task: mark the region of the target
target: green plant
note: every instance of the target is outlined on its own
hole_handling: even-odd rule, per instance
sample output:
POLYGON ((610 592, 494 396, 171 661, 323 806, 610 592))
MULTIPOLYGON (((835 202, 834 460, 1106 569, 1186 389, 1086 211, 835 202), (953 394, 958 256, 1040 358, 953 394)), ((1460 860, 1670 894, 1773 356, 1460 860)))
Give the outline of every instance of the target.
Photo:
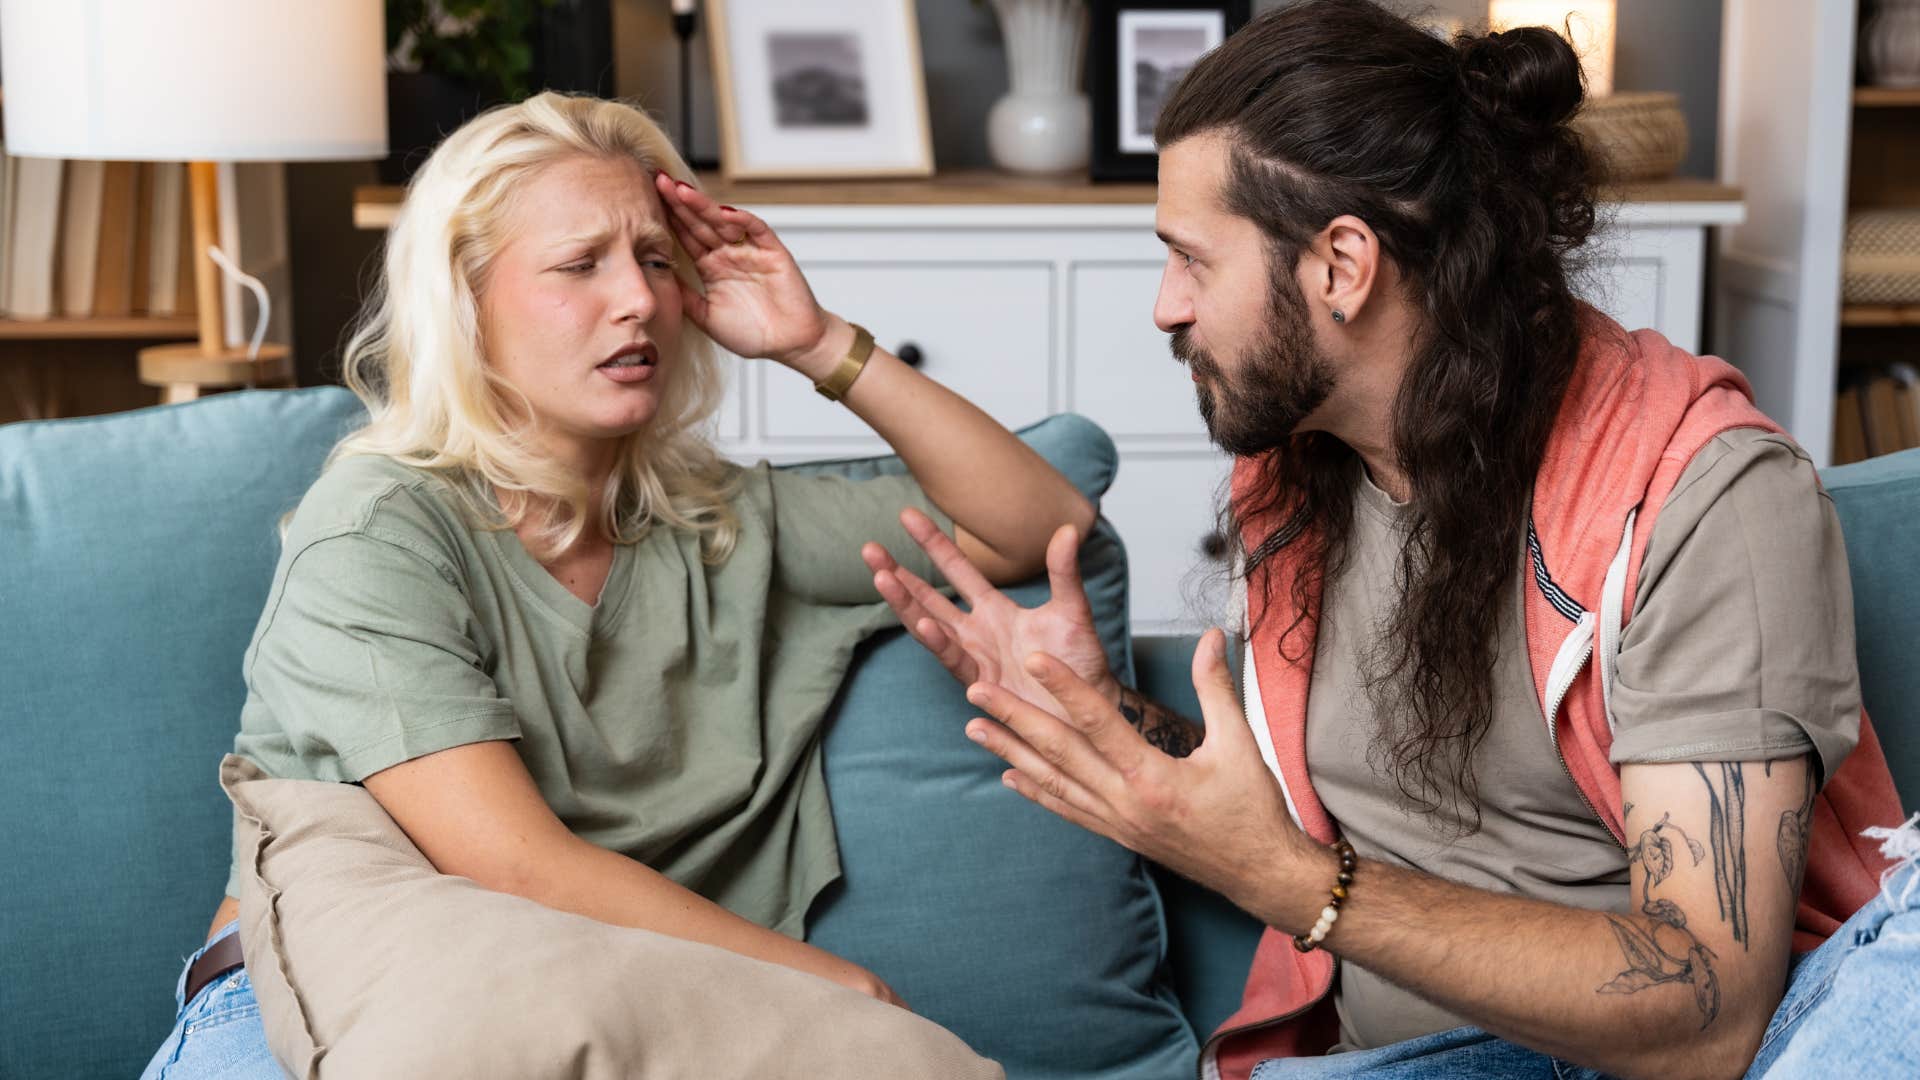
POLYGON ((469 84, 490 100, 518 101, 532 93, 533 54, 532 33, 542 10, 552 5, 555 0, 386 0, 386 35, 390 60, 403 50, 420 71, 437 74, 469 84))

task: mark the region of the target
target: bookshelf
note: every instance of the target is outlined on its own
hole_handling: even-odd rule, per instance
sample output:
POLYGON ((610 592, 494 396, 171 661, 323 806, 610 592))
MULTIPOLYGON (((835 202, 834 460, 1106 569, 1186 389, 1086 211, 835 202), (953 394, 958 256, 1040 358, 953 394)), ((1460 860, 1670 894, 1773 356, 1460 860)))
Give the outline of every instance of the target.
MULTIPOLYGON (((1818 465, 1839 464, 1920 444, 1920 302, 1884 288, 1874 303, 1846 303, 1848 235, 1875 250, 1872 260, 1854 259, 1856 273, 1882 267, 1897 273, 1902 258, 1900 216, 1920 210, 1920 88, 1861 86, 1857 54, 1859 0, 1808 0, 1790 5, 1726 4, 1722 42, 1718 166, 1728 180, 1748 189, 1751 212, 1745 224, 1722 230, 1715 245, 1712 348, 1746 373, 1761 408, 1786 427, 1818 465), (1862 212, 1876 212, 1877 221, 1861 221, 1862 212)), ((1856 278, 1855 296, 1871 295, 1856 278)))
POLYGON ((1883 107, 1904 108, 1920 107, 1920 88, 1864 87, 1856 87, 1853 96, 1854 106, 1861 108, 1879 108, 1883 107))
POLYGON ((1842 309, 1841 322, 1842 328, 1920 327, 1920 304, 1899 305, 1847 304, 1842 309))
POLYGON ((145 341, 195 338, 199 330, 195 316, 158 316, 60 318, 37 320, 0 319, 0 341, 130 340, 145 341))
MULTIPOLYGON (((1920 388, 1912 382, 1914 358, 1920 357, 1920 304, 1844 303, 1839 313, 1834 460, 1839 463, 1920 447, 1920 388)), ((1850 135, 1847 155, 1846 211, 1920 208, 1920 89, 1861 86, 1852 90, 1850 135)))

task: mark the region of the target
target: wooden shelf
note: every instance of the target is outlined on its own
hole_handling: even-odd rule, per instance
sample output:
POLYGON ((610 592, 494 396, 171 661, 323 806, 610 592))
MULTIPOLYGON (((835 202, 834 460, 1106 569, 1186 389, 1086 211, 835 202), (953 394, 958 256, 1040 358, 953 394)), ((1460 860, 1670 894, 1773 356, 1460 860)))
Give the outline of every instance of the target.
POLYGON ((1842 307, 1841 324, 1847 327, 1896 327, 1911 326, 1920 327, 1920 305, 1884 305, 1850 304, 1842 307))
POLYGON ((194 315, 161 317, 140 316, 121 318, 54 318, 42 320, 0 319, 0 341, 102 339, 150 340, 159 339, 189 339, 198 337, 198 320, 194 315))
POLYGON ((1859 107, 1920 107, 1920 88, 1866 87, 1856 87, 1853 93, 1854 104, 1859 107))
MULTIPOLYGON (((919 180, 821 181, 743 181, 729 184, 714 174, 701 174, 700 182, 707 195, 723 202, 746 206, 795 205, 825 206, 1008 205, 1153 205, 1158 192, 1155 183, 1093 183, 1084 176, 1057 178, 1031 178, 985 170, 958 170, 919 180)), ((1626 204, 1737 202, 1743 197, 1739 188, 1690 177, 1606 187, 1596 193, 1602 201, 1626 204)), ((355 189, 354 226, 361 229, 384 229, 391 225, 406 190, 396 186, 363 186, 355 189)))

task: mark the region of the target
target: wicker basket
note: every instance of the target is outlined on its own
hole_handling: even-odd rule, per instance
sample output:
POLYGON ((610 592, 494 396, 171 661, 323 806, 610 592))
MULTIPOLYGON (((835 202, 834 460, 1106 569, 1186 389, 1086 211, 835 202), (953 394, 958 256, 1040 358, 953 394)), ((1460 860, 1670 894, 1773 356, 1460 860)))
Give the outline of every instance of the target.
POLYGON ((1920 209, 1880 209, 1857 211, 1849 217, 1844 249, 1842 291, 1844 302, 1851 304, 1920 304, 1920 209))
POLYGON ((1615 184, 1659 179, 1671 176, 1686 156, 1688 135, 1685 119, 1678 106, 1678 95, 1662 92, 1635 92, 1615 94, 1590 100, 1574 118, 1571 124, 1587 141, 1599 161, 1604 179, 1615 184))

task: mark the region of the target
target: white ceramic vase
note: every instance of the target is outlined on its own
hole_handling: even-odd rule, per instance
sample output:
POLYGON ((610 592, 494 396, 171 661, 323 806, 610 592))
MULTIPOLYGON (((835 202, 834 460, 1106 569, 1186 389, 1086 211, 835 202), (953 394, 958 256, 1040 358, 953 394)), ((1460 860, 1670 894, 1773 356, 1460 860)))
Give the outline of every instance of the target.
POLYGON ((1886 87, 1920 87, 1920 0, 1878 0, 1871 15, 1861 30, 1861 48, 1865 62, 1865 75, 1868 84, 1886 87))
POLYGON ((1089 159, 1090 119, 1087 96, 1079 90, 1086 43, 1087 15, 1083 0, 992 0, 1005 40, 1011 88, 991 109, 988 119, 988 141, 992 158, 1000 168, 1019 173, 1048 174, 1084 169, 1089 159))

